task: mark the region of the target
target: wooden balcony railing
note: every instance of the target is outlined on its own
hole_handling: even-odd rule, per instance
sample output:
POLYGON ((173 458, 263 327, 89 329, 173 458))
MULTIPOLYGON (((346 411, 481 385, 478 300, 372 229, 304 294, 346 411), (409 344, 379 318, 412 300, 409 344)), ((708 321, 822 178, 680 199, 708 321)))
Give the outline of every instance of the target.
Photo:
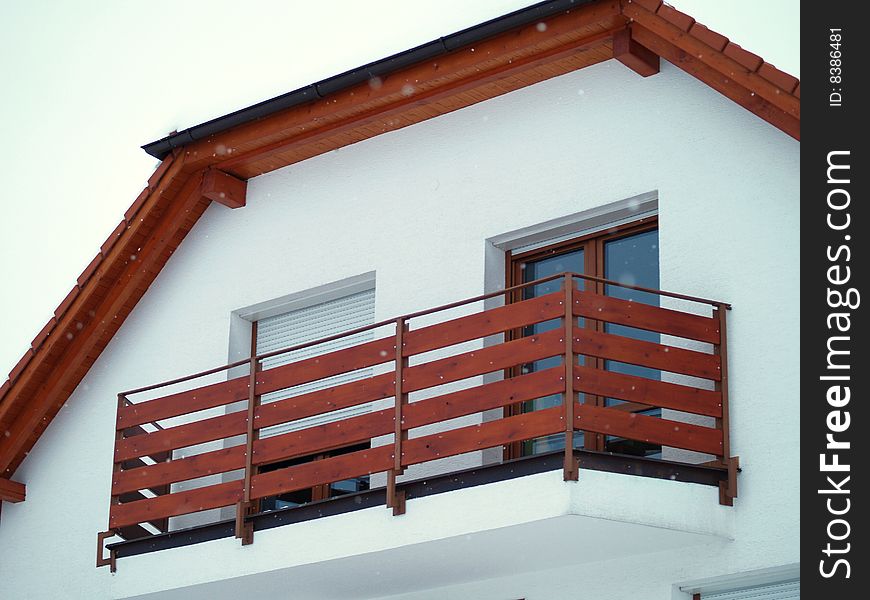
POLYGON ((167 530, 168 518, 211 509, 235 506, 236 536, 249 543, 254 532, 247 520, 262 498, 380 472, 387 472, 387 505, 398 515, 406 508, 395 478, 411 465, 556 434, 565 435, 564 479, 579 477, 574 450, 575 431, 606 435, 716 456, 711 464, 729 472, 720 486, 720 502, 730 505, 736 494, 736 464, 729 449, 725 303, 617 283, 582 275, 566 273, 387 321, 318 341, 262 355, 164 383, 119 394, 109 528, 98 536, 98 565, 114 564, 114 558, 103 559, 104 539, 117 535, 127 539, 167 530), (409 438, 410 430, 561 393, 562 405, 409 438), (389 335, 267 370, 260 369, 264 359, 367 331, 384 332, 389 335), (562 279, 561 291, 482 310, 433 324, 411 327, 424 316, 430 322, 439 314, 503 297, 517 301, 525 288, 562 279), (267 437, 258 435, 265 428, 367 403, 375 403, 369 413, 267 437), (616 406, 577 402, 581 398, 607 398, 707 417, 708 426, 635 413, 616 406), (261 395, 369 367, 371 374, 361 379, 261 404, 261 395), (249 374, 135 403, 131 398, 247 366, 249 374), (393 434, 386 444, 261 472, 260 467, 375 440, 393 434), (680 306, 694 305, 691 313, 603 295, 612 286, 637 290, 680 306), (672 374, 671 381, 605 370, 603 361, 616 361, 672 374), (605 331, 604 322, 662 334, 671 343, 651 342, 605 331), (561 365, 528 373, 516 367, 559 356, 561 365), (542 333, 522 336, 523 328, 546 322, 554 327, 542 333), (204 478, 206 484, 192 489, 173 489, 178 483, 204 478), (178 450, 211 443, 211 450, 182 456, 178 450), (441 394, 409 402, 409 394, 424 390, 441 394), (432 388, 458 382, 466 388, 442 392, 432 388), (707 305, 702 315, 694 306, 707 305))

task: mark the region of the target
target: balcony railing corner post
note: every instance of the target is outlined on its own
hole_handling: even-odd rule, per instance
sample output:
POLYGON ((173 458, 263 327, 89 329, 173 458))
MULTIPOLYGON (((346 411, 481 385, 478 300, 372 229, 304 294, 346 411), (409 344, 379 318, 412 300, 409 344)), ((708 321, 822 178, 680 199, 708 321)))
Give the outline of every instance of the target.
POLYGON ((236 504, 235 525, 234 534, 236 538, 240 539, 243 546, 248 545, 253 543, 253 524, 246 518, 254 512, 252 502, 241 501, 236 504))
POLYGON ((257 341, 257 321, 252 324, 252 338, 250 359, 245 441, 245 464, 242 499, 236 506, 235 537, 241 539, 242 545, 247 545, 253 543, 253 526, 245 517, 256 512, 256 502, 251 500, 251 490, 255 467, 253 459, 254 442, 257 436, 258 431, 254 424, 255 417, 260 398, 257 392, 257 375, 261 369, 261 363, 256 353, 257 341))
POLYGON ((406 505, 405 491, 397 489, 396 478, 403 473, 403 442, 407 437, 407 432, 404 428, 403 421, 403 407, 408 401, 408 397, 404 390, 403 382, 404 372, 409 363, 404 351, 405 335, 409 329, 406 317, 399 317, 395 323, 395 395, 394 462, 393 467, 387 474, 387 507, 392 508, 394 516, 404 514, 406 505))
MULTIPOLYGON (((116 556, 114 550, 109 550, 109 558, 104 558, 103 548, 105 539, 117 535, 117 532, 111 527, 112 519, 112 513, 120 502, 118 494, 112 493, 110 497, 109 523, 107 530, 98 533, 96 566, 99 567, 108 565, 113 573, 116 571, 116 556)), ((124 439, 124 432, 121 426, 120 420, 122 411, 129 403, 126 393, 119 393, 117 397, 115 443, 113 450, 113 470, 112 485, 114 486, 115 478, 122 468, 122 462, 117 461, 114 457, 115 449, 120 441, 124 439)))
POLYGON ((722 411, 722 416, 719 422, 722 433, 722 461, 727 468, 727 479, 720 482, 720 504, 733 507, 733 502, 737 495, 737 473, 739 469, 739 458, 731 456, 730 439, 730 422, 727 339, 727 310, 731 309, 730 305, 720 305, 714 308, 714 317, 718 319, 720 342, 714 351, 720 357, 720 381, 715 385, 721 395, 722 411))
POLYGON ((96 567, 109 566, 111 574, 117 571, 117 558, 115 549, 110 549, 108 559, 104 555, 104 546, 106 538, 114 537, 118 533, 114 530, 109 528, 109 530, 97 533, 97 552, 96 567))
POLYGON ((574 328, 573 301, 573 291, 574 287, 572 274, 566 273, 563 280, 564 298, 564 336, 565 349, 564 354, 565 376, 565 387, 564 398, 565 442, 563 480, 568 481, 579 481, 579 465, 577 460, 574 456, 574 438, 575 424, 574 407, 575 395, 573 382, 574 378, 573 367, 576 361, 576 356, 573 349, 574 328))

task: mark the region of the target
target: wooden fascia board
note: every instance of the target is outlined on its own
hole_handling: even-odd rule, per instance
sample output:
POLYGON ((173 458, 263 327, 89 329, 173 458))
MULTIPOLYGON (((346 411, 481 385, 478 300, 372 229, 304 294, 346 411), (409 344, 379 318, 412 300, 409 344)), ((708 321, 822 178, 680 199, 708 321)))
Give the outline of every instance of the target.
MULTIPOLYGON (((424 120, 420 119, 410 121, 399 119, 408 108, 407 102, 396 102, 387 108, 379 107, 361 115, 357 115, 326 127, 315 129, 257 150, 245 156, 236 157, 218 163, 218 168, 229 170, 237 168, 251 160, 258 160, 293 147, 299 148, 309 145, 315 145, 324 139, 343 132, 364 127, 373 123, 379 123, 383 132, 395 130, 424 120)), ((550 49, 546 52, 500 65, 482 77, 478 76, 447 88, 439 88, 423 93, 416 97, 414 105, 422 103, 434 103, 493 82, 509 78, 519 73, 566 58, 603 45, 611 40, 614 30, 603 30, 600 33, 561 45, 550 49)), ((357 141, 381 134, 379 133, 360 134, 357 141)), ((426 118, 440 116, 447 112, 443 112, 426 118)))
POLYGON ((700 40, 635 2, 630 2, 623 5, 623 14, 659 37, 716 71, 759 96, 786 114, 796 119, 800 120, 800 101, 787 91, 781 89, 724 54, 711 48, 700 40))
POLYGON ((607 1, 581 6, 567 13, 547 19, 545 31, 533 24, 500 35, 470 47, 460 48, 446 55, 410 66, 381 79, 377 85, 363 83, 327 96, 314 102, 289 109, 261 121, 239 126, 217 137, 192 143, 185 147, 188 158, 188 168, 194 170, 215 164, 223 170, 232 172, 233 166, 252 159, 276 144, 289 144, 298 136, 311 135, 312 131, 328 127, 374 110, 393 109, 400 104, 414 105, 421 102, 421 95, 410 90, 428 91, 443 86, 458 85, 470 79, 486 77, 490 70, 535 53, 537 47, 542 54, 550 48, 541 42, 571 35, 583 28, 599 25, 605 29, 611 29, 617 24, 625 24, 618 0, 607 1))
MULTIPOLYGON (((124 306, 136 292, 137 287, 157 274, 162 266, 162 253, 172 239, 172 232, 179 227, 191 202, 190 198, 182 202, 161 194, 174 181, 172 176, 181 171, 181 160, 175 170, 169 168, 167 176, 155 190, 153 202, 146 202, 143 211, 154 209, 158 198, 170 206, 162 212, 158 226, 148 233, 147 240, 138 251, 135 260, 131 260, 124 243, 115 245, 107 262, 120 259, 125 266, 120 277, 114 281, 105 283, 110 286, 109 294, 101 300, 93 315, 82 322, 77 310, 86 305, 85 299, 99 289, 100 271, 89 281, 61 319, 56 331, 75 331, 71 341, 62 335, 55 335, 52 343, 68 342, 58 362, 51 365, 51 374, 43 377, 35 393, 26 398, 26 405, 16 416, 14 422, 9 425, 8 433, 0 442, 0 473, 7 472, 17 464, 69 395, 65 390, 75 386, 84 374, 80 372, 81 363, 91 357, 95 359, 108 341, 103 338, 109 330, 116 330, 130 311, 124 306), (80 330, 74 325, 79 322, 85 323, 80 330)), ((17 401, 16 393, 25 389, 31 378, 38 377, 36 368, 26 370, 14 383, 4 402, 5 409, 17 401)), ((200 200, 199 188, 200 178, 195 176, 188 179, 185 189, 195 202, 200 200)), ((34 357, 32 362, 49 355, 46 347, 34 357)), ((139 222, 144 227, 147 221, 141 216, 139 222)))
POLYGON ((640 43, 660 56, 703 82, 764 120, 796 139, 800 140, 800 120, 786 113, 749 89, 744 87, 725 75, 665 40, 656 34, 635 23, 632 27, 632 35, 640 43))
POLYGON ((0 477, 0 501, 5 501, 13 503, 21 502, 25 501, 26 491, 25 485, 5 478, 0 477))
MULTIPOLYGON (((125 244, 116 242, 109 247, 107 254, 82 285, 76 285, 55 313, 56 321, 51 335, 45 338, 27 369, 11 382, 11 387, 0 408, 0 422, 4 422, 14 406, 16 394, 33 383, 40 361, 56 350, 64 354, 68 353, 70 347, 74 347, 77 338, 85 337, 87 332, 85 321, 92 321, 93 317, 83 318, 83 308, 90 304, 94 294, 99 292, 99 283, 111 285, 111 282, 103 281, 103 277, 109 271, 111 266, 121 264, 127 265, 131 264, 130 256, 125 244), (83 323, 82 329, 77 327, 77 323, 83 323)), ((143 215, 153 210, 175 176, 182 170, 183 158, 165 160, 154 173, 161 173, 161 179, 149 185, 145 199, 139 211, 132 215, 122 236, 129 239, 148 229, 149 225, 143 215)), ((0 449, 4 445, 0 438, 0 449)))

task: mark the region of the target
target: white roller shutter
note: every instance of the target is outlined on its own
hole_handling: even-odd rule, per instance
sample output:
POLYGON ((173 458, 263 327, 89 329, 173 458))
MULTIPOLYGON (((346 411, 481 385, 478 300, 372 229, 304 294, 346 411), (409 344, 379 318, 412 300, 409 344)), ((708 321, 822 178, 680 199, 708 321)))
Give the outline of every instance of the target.
MULTIPOLYGON (((257 355, 313 341, 374 323, 374 289, 372 289, 259 320, 257 335, 257 355)), ((373 339, 373 331, 367 331, 263 360, 263 369, 269 369, 358 344, 373 339)), ((263 395, 260 402, 267 403, 371 376, 370 367, 263 395)), ((370 405, 361 405, 260 430, 261 436, 266 437, 300 429, 365 413, 370 411, 370 405)))
POLYGON ((724 592, 710 593, 701 593, 701 600, 799 600, 800 596, 800 583, 798 579, 793 581, 752 587, 743 589, 724 592))

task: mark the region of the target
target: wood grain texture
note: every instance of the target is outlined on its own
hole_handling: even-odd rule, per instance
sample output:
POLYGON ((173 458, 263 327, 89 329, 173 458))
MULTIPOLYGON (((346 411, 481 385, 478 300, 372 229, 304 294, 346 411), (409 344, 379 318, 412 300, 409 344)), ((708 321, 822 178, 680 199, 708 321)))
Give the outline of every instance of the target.
POLYGON ((613 334, 600 332, 587 329, 575 328, 574 341, 574 353, 677 373, 714 380, 721 379, 719 356, 654 343, 613 334))
POLYGON ((661 445, 717 455, 722 454, 722 432, 716 429, 634 413, 629 413, 613 409, 583 404, 575 403, 575 425, 577 429, 661 445))
POLYGON ((718 319, 688 313, 593 293, 575 290, 573 309, 575 315, 646 330, 715 344, 719 344, 720 336, 718 319))
POLYGON ((641 404, 651 407, 668 408, 690 413, 714 417, 722 417, 722 395, 720 391, 707 390, 608 371, 578 365, 574 367, 575 389, 582 392, 603 397, 608 397, 641 404))

